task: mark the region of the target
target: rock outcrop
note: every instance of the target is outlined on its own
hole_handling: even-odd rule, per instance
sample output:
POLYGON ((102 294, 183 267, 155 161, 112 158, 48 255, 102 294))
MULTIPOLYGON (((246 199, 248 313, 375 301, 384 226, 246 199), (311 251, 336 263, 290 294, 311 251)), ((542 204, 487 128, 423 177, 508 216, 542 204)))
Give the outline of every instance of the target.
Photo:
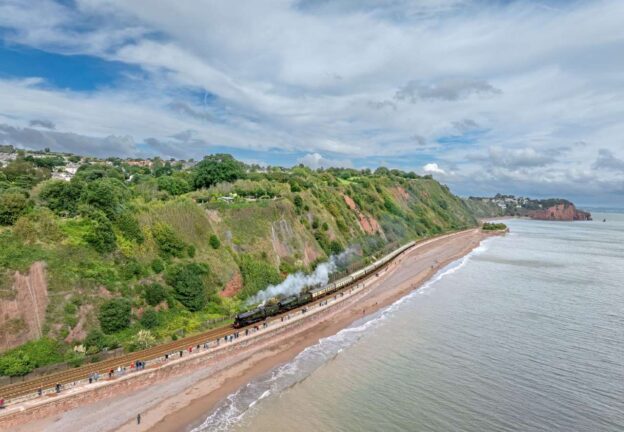
POLYGON ((591 213, 576 209, 573 203, 561 203, 542 210, 535 210, 530 212, 528 216, 532 219, 543 220, 570 221, 584 221, 591 220, 591 213))

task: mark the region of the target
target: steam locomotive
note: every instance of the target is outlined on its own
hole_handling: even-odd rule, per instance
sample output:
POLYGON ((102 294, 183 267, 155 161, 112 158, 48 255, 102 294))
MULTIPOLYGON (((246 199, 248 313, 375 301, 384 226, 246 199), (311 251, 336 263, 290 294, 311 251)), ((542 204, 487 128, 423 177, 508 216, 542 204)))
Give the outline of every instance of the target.
POLYGON ((242 313, 238 314, 235 319, 233 326, 236 328, 244 327, 264 320, 271 316, 286 312, 331 294, 371 274, 376 272, 403 252, 416 244, 416 242, 412 241, 397 249, 366 267, 355 272, 350 275, 324 286, 313 287, 296 295, 292 295, 279 300, 273 299, 264 305, 242 313))

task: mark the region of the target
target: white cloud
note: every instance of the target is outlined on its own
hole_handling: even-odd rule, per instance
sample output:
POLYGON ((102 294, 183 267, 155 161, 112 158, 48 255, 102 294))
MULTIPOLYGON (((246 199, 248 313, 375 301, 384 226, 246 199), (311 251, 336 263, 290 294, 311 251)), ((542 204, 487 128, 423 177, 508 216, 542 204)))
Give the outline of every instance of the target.
POLYGON ((279 151, 294 155, 305 153, 306 163, 324 166, 331 162, 320 155, 332 155, 331 161, 371 166, 380 160, 394 160, 401 167, 417 166, 429 158, 448 168, 445 179, 456 188, 536 188, 540 184, 559 194, 574 194, 602 188, 616 193, 622 189, 618 170, 609 168, 620 166, 605 151, 618 156, 624 134, 624 75, 614 72, 624 69, 624 3, 618 0, 590 2, 557 2, 556 9, 545 7, 550 0, 486 4, 465 0, 306 1, 280 0, 199 3, 191 0, 163 0, 147 6, 140 0, 76 0, 74 8, 49 0, 0 0, 0 26, 10 29, 2 34, 8 44, 21 44, 54 52, 90 55, 135 65, 146 73, 139 78, 129 76, 117 84, 82 93, 55 88, 40 78, 17 81, 0 78, 0 123, 22 129, 43 118, 60 133, 73 133, 98 140, 129 135, 127 152, 137 151, 136 146, 149 140, 146 150, 197 157, 218 146, 267 153, 259 156, 271 164, 271 152, 279 151), (213 94, 215 99, 205 104, 197 94, 213 94), (181 140, 175 137, 192 130, 192 138, 181 140))
POLYGON ((430 174, 446 174, 446 173, 443 169, 439 167, 437 163, 428 163, 423 166, 423 168, 424 172, 430 174))
POLYGON ((297 162, 306 166, 312 169, 325 168, 333 167, 346 168, 351 168, 353 165, 351 161, 345 160, 330 160, 324 157, 318 153, 309 153, 298 159, 297 162))

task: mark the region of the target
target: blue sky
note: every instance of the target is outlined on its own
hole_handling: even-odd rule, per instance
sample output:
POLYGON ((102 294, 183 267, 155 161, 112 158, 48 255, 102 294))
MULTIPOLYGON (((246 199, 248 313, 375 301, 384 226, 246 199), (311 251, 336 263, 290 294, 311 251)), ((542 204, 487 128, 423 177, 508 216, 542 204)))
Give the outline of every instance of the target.
POLYGON ((536 196, 563 196, 588 204, 624 205, 624 55, 624 3, 620 1, 354 0, 262 0, 220 1, 162 0, 149 3, 136 0, 0 0, 0 142, 31 148, 47 147, 84 154, 192 158, 215 152, 229 152, 246 161, 267 164, 375 168, 381 165, 432 174, 460 195, 482 195, 502 192, 536 196))

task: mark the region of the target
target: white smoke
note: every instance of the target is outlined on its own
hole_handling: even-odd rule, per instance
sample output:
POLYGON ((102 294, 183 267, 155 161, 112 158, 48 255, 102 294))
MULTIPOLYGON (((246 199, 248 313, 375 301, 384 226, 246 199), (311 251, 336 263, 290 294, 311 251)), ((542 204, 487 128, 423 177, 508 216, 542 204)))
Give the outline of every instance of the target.
POLYGON ((285 280, 277 285, 271 285, 259 292, 254 296, 247 300, 247 304, 265 303, 269 299, 276 297, 280 295, 287 296, 299 294, 304 288, 312 286, 328 284, 331 273, 335 271, 340 263, 344 261, 350 254, 354 252, 352 249, 348 249, 337 255, 332 255, 327 262, 319 264, 312 273, 308 274, 300 272, 289 274, 285 280))

